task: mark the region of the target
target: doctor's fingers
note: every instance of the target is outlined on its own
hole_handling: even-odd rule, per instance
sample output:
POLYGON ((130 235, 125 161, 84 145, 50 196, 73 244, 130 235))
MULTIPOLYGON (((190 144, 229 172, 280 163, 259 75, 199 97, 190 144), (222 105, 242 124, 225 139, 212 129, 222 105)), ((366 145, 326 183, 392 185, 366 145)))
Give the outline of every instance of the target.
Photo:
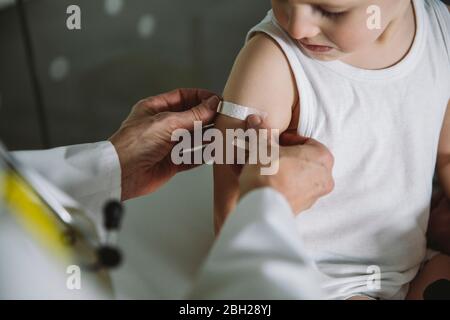
POLYGON ((267 130, 265 135, 259 135, 259 138, 266 140, 266 146, 269 146, 274 143, 280 144, 280 155, 284 153, 289 154, 294 152, 301 153, 301 155, 311 160, 319 162, 328 169, 332 169, 334 165, 334 157, 327 147, 318 141, 314 139, 300 136, 293 132, 285 132, 278 138, 277 133, 271 130, 264 120, 258 115, 250 115, 247 119, 247 129, 255 129, 259 130, 263 129, 267 130))
POLYGON ((280 135, 280 145, 283 146, 292 146, 304 144, 310 139, 299 135, 295 132, 286 132, 280 135))
POLYGON ((333 155, 330 151, 325 145, 314 139, 310 138, 303 144, 303 145, 292 147, 289 148, 298 148, 298 151, 303 153, 304 156, 313 161, 315 161, 323 165, 326 169, 332 170, 334 166, 335 160, 333 155))
POLYGON ((132 112, 138 115, 148 115, 153 116, 160 113, 167 112, 182 112, 190 109, 196 106, 215 95, 214 93, 203 89, 175 89, 175 90, 155 96, 150 97, 142 100, 137 103, 132 112))
POLYGON ((280 159, 285 159, 284 163, 291 162, 294 166, 296 165, 302 168, 309 174, 310 174, 311 180, 315 181, 314 185, 323 186, 319 189, 324 190, 322 195, 327 194, 334 189, 333 169, 334 163, 334 158, 330 151, 323 145, 315 140, 311 139, 306 144, 293 146, 284 146, 280 147, 280 159))
POLYGON ((164 112, 156 115, 156 117, 164 119, 163 122, 171 132, 172 132, 178 129, 185 129, 190 131, 194 130, 195 126, 195 122, 200 122, 201 127, 212 123, 217 113, 217 108, 220 101, 219 97, 214 95, 208 99, 202 102, 198 105, 187 110, 182 112, 164 112))
POLYGON ((256 146, 256 151, 260 147, 269 148, 270 152, 270 147, 274 144, 279 145, 279 130, 272 128, 267 124, 266 120, 259 115, 254 114, 247 117, 246 122, 246 130, 252 129, 257 131, 257 136, 258 146, 256 146))

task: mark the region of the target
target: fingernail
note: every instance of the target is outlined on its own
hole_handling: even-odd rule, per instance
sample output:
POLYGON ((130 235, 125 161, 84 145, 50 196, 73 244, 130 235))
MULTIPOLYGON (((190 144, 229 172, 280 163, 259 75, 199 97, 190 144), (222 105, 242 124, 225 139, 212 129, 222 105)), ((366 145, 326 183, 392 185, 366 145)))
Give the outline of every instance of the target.
POLYGON ((268 113, 264 112, 261 112, 260 116, 264 122, 268 117, 268 113))
POLYGON ((206 101, 206 105, 212 110, 217 111, 218 103, 219 105, 220 99, 216 96, 212 96, 206 101))
POLYGON ((248 126, 251 128, 255 128, 259 126, 262 122, 262 120, 260 116, 256 115, 251 115, 247 120, 248 126))

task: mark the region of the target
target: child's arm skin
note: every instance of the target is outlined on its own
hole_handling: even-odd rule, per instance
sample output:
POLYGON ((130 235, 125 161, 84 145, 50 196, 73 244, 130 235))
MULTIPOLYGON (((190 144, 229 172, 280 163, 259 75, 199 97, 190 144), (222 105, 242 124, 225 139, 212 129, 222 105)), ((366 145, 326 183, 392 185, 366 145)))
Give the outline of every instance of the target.
POLYGON ((440 138, 437 160, 437 166, 440 182, 440 183, 447 198, 450 199, 450 101, 449 101, 440 138))
MULTIPOLYGON (((441 133, 439 146, 438 153, 437 165, 440 182, 445 194, 448 199, 450 199, 450 109, 450 99, 449 101, 443 127, 441 133)), ((447 5, 449 11, 450 13, 450 5, 447 5)))
MULTIPOLYGON (((267 36, 262 34, 256 34, 243 48, 236 61, 223 94, 224 100, 230 102, 260 110, 268 114, 266 121, 270 128, 279 129, 281 134, 290 127, 291 120, 293 108, 298 114, 298 96, 294 78, 285 55, 275 42, 267 36)), ((239 196, 237 176, 230 165, 214 165, 214 222, 216 234, 218 233, 227 216, 234 208, 239 196)), ((216 121, 216 128, 220 129, 225 135, 225 129, 244 128, 246 122, 219 115, 216 121)), ((291 124, 296 127, 297 123, 291 124)))

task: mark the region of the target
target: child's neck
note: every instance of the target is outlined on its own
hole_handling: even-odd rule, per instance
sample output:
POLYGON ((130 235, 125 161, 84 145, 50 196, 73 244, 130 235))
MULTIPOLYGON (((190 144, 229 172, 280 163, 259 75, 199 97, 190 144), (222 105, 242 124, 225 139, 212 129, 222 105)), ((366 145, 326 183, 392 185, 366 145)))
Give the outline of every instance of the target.
POLYGON ((416 22, 415 11, 411 0, 406 7, 402 10, 398 17, 392 20, 382 35, 370 47, 345 57, 341 61, 359 68, 375 70, 380 69, 384 69, 395 65, 401 61, 409 52, 413 44, 416 32, 416 22))

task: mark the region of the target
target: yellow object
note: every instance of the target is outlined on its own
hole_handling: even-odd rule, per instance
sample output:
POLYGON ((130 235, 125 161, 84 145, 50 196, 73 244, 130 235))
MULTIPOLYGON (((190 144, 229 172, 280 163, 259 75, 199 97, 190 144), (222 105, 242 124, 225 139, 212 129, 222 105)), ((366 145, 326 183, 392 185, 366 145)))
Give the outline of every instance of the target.
POLYGON ((0 196, 5 205, 27 232, 33 235, 40 243, 43 246, 59 259, 66 261, 70 258, 70 251, 64 240, 65 227, 53 213, 52 211, 33 190, 24 179, 14 172, 8 171, 3 174, 2 189, 0 189, 0 196))

